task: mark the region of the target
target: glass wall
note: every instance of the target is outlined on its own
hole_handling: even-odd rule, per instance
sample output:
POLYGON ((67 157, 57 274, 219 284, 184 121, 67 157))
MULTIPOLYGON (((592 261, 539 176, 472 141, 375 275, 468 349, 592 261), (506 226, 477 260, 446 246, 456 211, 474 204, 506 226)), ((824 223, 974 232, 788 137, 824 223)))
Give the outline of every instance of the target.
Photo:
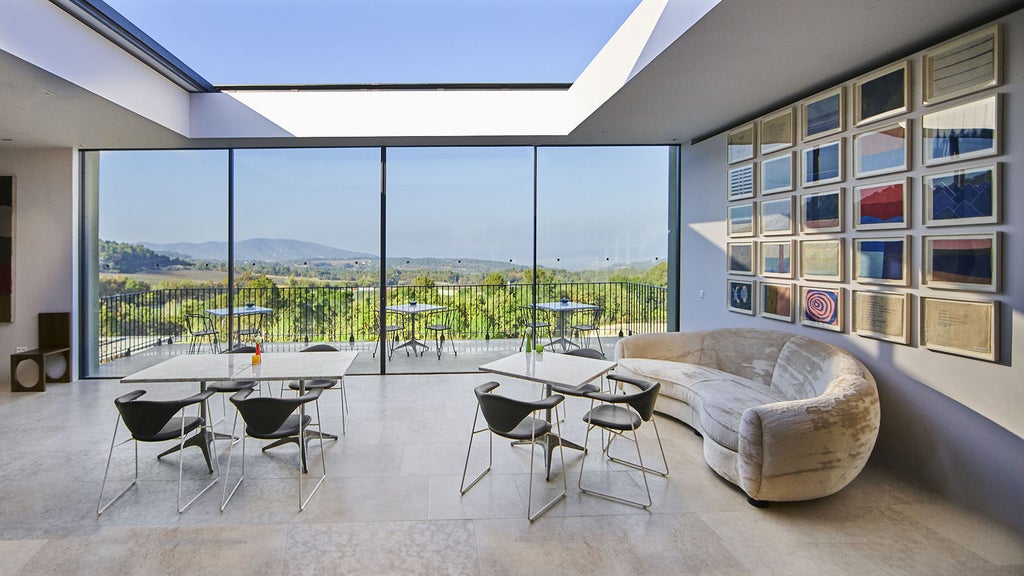
POLYGON ((223 351, 234 345, 261 342, 269 352, 298 350, 316 342, 359 351, 355 373, 472 372, 483 362, 520 350, 531 322, 547 323, 536 340, 559 351, 586 345, 610 353, 616 339, 629 333, 663 331, 674 324, 668 317, 668 235, 674 149, 664 147, 409 147, 401 148, 269 149, 83 152, 83 243, 84 376, 122 376, 174 354, 223 351))

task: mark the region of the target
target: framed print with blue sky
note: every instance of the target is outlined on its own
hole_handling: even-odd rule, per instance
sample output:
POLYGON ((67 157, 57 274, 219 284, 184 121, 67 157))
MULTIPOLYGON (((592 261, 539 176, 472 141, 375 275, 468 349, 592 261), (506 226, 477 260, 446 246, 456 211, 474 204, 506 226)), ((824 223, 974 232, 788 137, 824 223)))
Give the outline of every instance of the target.
POLYGON ((929 166, 995 155, 999 153, 999 105, 998 94, 985 98, 927 114, 922 117, 922 159, 924 165, 929 166))
POLYGON ((942 173, 924 175, 922 179, 923 213, 923 225, 928 226, 946 226, 1000 223, 999 163, 987 165, 942 173))
POLYGON ((855 135, 853 139, 854 159, 854 176, 858 178, 873 176, 903 171, 909 169, 909 119, 899 123, 868 131, 855 135))
POLYGON ((804 194, 799 197, 800 223, 800 232, 805 234, 842 232, 843 228, 844 201, 843 188, 838 189, 804 194))
POLYGON ((760 272, 763 277, 788 278, 793 278, 793 264, 794 240, 787 240, 783 241, 762 241, 759 248, 760 260, 760 272))
POLYGON ((759 220, 761 234, 766 236, 781 235, 790 235, 794 233, 793 203, 793 196, 771 200, 761 200, 759 220))
POLYGON ((755 202, 749 202, 728 206, 727 215, 727 233, 729 237, 751 237, 755 236, 756 229, 755 202))
POLYGON ((854 256, 853 269, 854 281, 864 284, 876 284, 902 286, 909 286, 909 278, 910 236, 871 238, 855 238, 853 252, 854 256))
POLYGON ((794 155, 791 151, 782 155, 762 160, 760 164, 760 173, 761 195, 767 195, 794 190, 794 155))
POLYGON ((843 150, 843 138, 825 143, 808 147, 803 149, 801 166, 802 186, 807 187, 842 182, 844 178, 843 167, 844 163, 843 150))
POLYGON ((902 61, 868 74, 854 81, 853 90, 854 125, 859 126, 909 112, 910 108, 909 101, 909 61, 902 61))

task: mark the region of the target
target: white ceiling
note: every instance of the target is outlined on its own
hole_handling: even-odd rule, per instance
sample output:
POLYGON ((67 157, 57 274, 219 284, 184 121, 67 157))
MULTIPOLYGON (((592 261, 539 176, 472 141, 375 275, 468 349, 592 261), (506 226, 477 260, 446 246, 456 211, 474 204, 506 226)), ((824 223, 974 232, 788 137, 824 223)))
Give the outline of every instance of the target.
POLYGON ((1020 0, 771 0, 724 0, 642 70, 568 136, 518 137, 356 138, 191 140, 0 50, 0 149, 30 147, 142 148, 244 146, 566 144, 658 144, 688 141, 708 136, 847 79, 1024 6, 1020 0))

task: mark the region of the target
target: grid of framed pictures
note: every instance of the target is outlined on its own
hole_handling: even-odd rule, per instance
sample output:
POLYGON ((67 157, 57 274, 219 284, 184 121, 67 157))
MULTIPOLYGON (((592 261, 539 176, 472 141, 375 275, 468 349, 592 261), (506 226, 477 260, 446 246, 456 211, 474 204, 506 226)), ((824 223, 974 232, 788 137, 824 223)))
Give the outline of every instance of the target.
POLYGON ((1012 248, 995 226, 1002 224, 1002 111, 999 27, 991 24, 779 109, 728 132, 728 209, 727 278, 728 311, 975 358, 998 361, 1000 304, 990 296, 1001 291, 1003 252, 1012 248), (915 228, 914 211, 921 215, 915 228))

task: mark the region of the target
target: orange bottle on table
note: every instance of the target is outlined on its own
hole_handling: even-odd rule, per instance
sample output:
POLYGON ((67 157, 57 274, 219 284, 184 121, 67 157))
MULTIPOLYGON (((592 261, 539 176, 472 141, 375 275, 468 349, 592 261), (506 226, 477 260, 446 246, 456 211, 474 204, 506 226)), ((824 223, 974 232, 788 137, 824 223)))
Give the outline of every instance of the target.
POLYGON ((251 361, 253 365, 257 365, 261 363, 261 345, 257 341, 255 352, 252 356, 251 361))

